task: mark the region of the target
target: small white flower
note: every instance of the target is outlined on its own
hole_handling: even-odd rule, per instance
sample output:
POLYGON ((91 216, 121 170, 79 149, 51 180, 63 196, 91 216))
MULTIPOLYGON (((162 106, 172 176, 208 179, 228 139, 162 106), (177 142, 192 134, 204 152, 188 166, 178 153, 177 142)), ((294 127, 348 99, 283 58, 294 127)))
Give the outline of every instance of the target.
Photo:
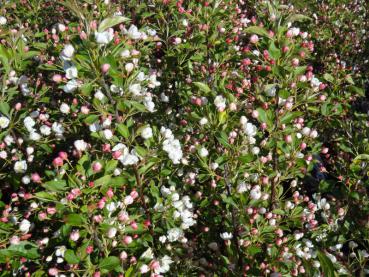
POLYGON ((109 140, 113 138, 113 134, 111 130, 110 129, 106 129, 103 131, 103 135, 105 139, 109 140))
POLYGON ((101 90, 97 90, 94 95, 95 98, 101 101, 105 96, 102 92, 101 90))
POLYGON ((116 236, 117 230, 115 227, 111 227, 110 229, 109 227, 108 234, 108 238, 114 238, 116 236))
POLYGON ((73 57, 75 49, 74 48, 71 44, 68 44, 64 46, 64 48, 61 53, 61 58, 65 60, 71 60, 72 56, 73 57))
POLYGON ((7 117, 3 116, 0 116, 0 128, 3 129, 7 128, 9 125, 10 121, 7 117))
POLYGON ((232 233, 228 232, 223 232, 225 233, 220 234, 220 237, 224 240, 229 240, 233 238, 233 237, 232 233))
POLYGON ((4 16, 0 16, 0 25, 5 25, 7 22, 7 20, 4 16))
POLYGON ((209 153, 207 149, 203 147, 199 150, 199 153, 200 157, 204 157, 208 156, 209 153))
POLYGON ((70 108, 68 104, 64 103, 62 103, 60 107, 60 111, 64 114, 68 114, 70 112, 70 108))
POLYGON ((69 79, 73 79, 78 77, 78 71, 76 67, 74 66, 72 66, 70 67, 65 70, 66 74, 66 78, 69 79))
POLYGON ((86 150, 88 145, 87 144, 84 140, 76 140, 74 143, 74 145, 76 149, 76 150, 80 151, 84 151, 86 150))
POLYGON ((199 123, 201 124, 199 125, 206 125, 208 123, 208 119, 204 117, 204 118, 201 119, 199 123))
POLYGON ((57 26, 58 31, 60 32, 64 32, 66 30, 66 26, 64 24, 58 23, 57 26))
POLYGON ((19 226, 19 230, 24 233, 28 233, 31 226, 31 224, 27 219, 23 219, 20 223, 19 226))
POLYGON ((139 84, 133 84, 129 86, 129 90, 132 94, 136 96, 140 96, 141 94, 141 85, 139 84))
POLYGON ((42 125, 40 128, 41 135, 42 134, 46 136, 50 135, 51 133, 51 128, 46 125, 42 125))
POLYGON ((23 120, 23 123, 25 127, 29 132, 32 131, 33 131, 33 127, 35 126, 36 122, 29 116, 27 117, 23 120))
POLYGON ((67 93, 71 93, 75 91, 78 87, 79 86, 77 80, 75 79, 71 79, 73 80, 69 80, 63 87, 63 91, 67 93))
POLYGON ((37 141, 41 139, 41 135, 38 133, 34 131, 32 131, 29 136, 30 140, 37 141))
POLYGON ((114 36, 114 30, 111 28, 109 28, 109 29, 103 32, 95 32, 95 38, 97 43, 100 44, 107 44, 113 40, 114 36))
POLYGON ((142 34, 142 33, 138 31, 138 29, 135 25, 131 25, 127 32, 127 35, 132 39, 137 40, 141 38, 142 34))
POLYGON ((219 111, 223 111, 225 109, 226 105, 226 100, 223 96, 219 95, 215 97, 214 104, 217 108, 219 111))
POLYGON ((25 173, 27 171, 28 165, 27 167, 27 162, 23 160, 21 161, 19 161, 15 162, 14 167, 14 171, 17 173, 25 173))
POLYGON ((149 126, 148 126, 144 128, 141 133, 141 137, 144 139, 148 139, 152 137, 153 135, 152 128, 149 126))
POLYGON ((126 49, 121 52, 121 56, 122 58, 126 58, 130 57, 130 51, 127 49, 126 49))

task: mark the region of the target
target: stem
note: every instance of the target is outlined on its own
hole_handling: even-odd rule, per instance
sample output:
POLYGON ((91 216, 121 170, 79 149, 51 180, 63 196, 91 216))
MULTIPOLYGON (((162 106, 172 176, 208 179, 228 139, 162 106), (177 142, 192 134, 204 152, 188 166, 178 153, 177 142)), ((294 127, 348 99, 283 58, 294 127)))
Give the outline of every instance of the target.
MULTIPOLYGON (((235 213, 235 209, 236 208, 232 207, 231 215, 232 219, 233 231, 232 230, 233 236, 232 241, 234 243, 238 258, 237 261, 237 267, 242 269, 243 268, 242 255, 241 255, 238 243, 238 238, 237 225, 235 213)), ((228 196, 230 197, 232 195, 231 192, 232 187, 230 181, 229 183, 228 174, 228 166, 226 163, 224 171, 225 174, 224 179, 226 183, 226 187, 228 196)))
MULTIPOLYGON (((273 171, 276 172, 276 176, 277 177, 273 178, 271 185, 271 197, 270 208, 273 209, 275 208, 276 203, 276 189, 278 182, 278 160, 277 147, 277 143, 274 147, 273 152, 273 171)), ((276 132, 279 126, 279 108, 278 110, 279 100, 278 89, 277 87, 276 94, 276 102, 275 119, 274 132, 276 132)))
POLYGON ((154 236, 154 232, 152 228, 152 224, 150 212, 146 204, 143 192, 143 187, 140 175, 136 166, 133 167, 137 184, 139 189, 140 199, 144 208, 146 216, 150 223, 150 224, 148 227, 151 235, 154 236))

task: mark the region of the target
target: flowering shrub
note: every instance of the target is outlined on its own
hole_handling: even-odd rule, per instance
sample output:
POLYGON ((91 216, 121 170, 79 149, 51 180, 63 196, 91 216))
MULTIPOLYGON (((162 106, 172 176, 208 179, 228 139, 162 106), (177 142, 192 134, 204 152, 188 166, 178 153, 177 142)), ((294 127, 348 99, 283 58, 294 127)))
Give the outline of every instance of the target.
MULTIPOLYGON (((320 7, 324 13, 332 4, 333 14, 318 28, 309 9, 302 10, 271 1, 75 1, 14 1, 6 1, 0 12, 0 43, 1 101, 0 105, 1 221, 0 267, 4 275, 27 276, 208 276, 329 276, 366 274, 368 257, 367 246, 368 197, 366 188, 369 150, 362 138, 368 136, 367 115, 354 107, 359 99, 363 100, 363 70, 355 71, 329 58, 335 54, 343 57, 360 56, 348 42, 348 48, 326 47, 321 33, 327 27, 336 30, 334 18, 339 15, 334 2, 320 7)), ((354 67, 356 58, 347 61, 354 67)), ((360 12, 366 16, 366 5, 360 12)))

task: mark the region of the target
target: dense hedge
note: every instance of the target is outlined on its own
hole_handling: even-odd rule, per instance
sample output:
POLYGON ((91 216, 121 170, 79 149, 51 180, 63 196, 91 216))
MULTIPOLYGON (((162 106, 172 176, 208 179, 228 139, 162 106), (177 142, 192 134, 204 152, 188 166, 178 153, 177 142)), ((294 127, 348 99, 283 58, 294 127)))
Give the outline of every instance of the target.
POLYGON ((291 1, 227 0, 192 1, 174 0, 67 0, 63 1, 35 0, 9 0, 0 5, 0 212, 0 276, 364 276, 368 274, 369 204, 368 192, 369 130, 368 68, 369 42, 369 5, 368 1, 302 0, 291 1))

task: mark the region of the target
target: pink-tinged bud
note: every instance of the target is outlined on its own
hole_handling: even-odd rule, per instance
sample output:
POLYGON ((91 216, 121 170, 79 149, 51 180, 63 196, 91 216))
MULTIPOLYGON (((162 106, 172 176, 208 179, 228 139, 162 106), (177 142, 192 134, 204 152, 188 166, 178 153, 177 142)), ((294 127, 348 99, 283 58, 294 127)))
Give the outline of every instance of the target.
POLYGON ((48 270, 48 274, 51 276, 57 276, 59 272, 57 268, 51 268, 48 270))
POLYGON ((51 215, 52 215, 56 213, 56 208, 54 207, 48 207, 47 209, 47 213, 51 215))
POLYGON ((112 152, 111 151, 111 145, 109 144, 104 144, 102 147, 103 152, 108 153, 112 152))
POLYGON ((133 228, 131 229, 137 230, 138 228, 138 226, 136 222, 134 221, 130 223, 130 226, 133 228))
POLYGON ((59 157, 56 157, 53 161, 54 168, 55 167, 59 167, 63 166, 63 159, 59 157))
POLYGON ((90 27, 92 30, 96 30, 97 28, 97 23, 95 19, 94 21, 90 22, 90 27))
POLYGON ((325 147, 323 149, 322 147, 321 153, 323 154, 327 154, 329 152, 329 148, 325 147))
POLYGON ((153 260, 150 264, 150 269, 154 271, 160 268, 160 264, 159 261, 153 260))
POLYGON ((100 277, 101 275, 99 271, 97 273, 96 271, 93 275, 93 277, 100 277))
POLYGON ((55 74, 54 76, 53 74, 52 80, 57 83, 60 83, 62 80, 63 79, 61 75, 59 74, 55 74))
POLYGON ((18 102, 18 103, 15 104, 15 108, 18 112, 22 107, 22 104, 18 102))
POLYGON ((99 209, 103 209, 105 205, 105 200, 101 199, 101 201, 100 199, 97 205, 99 209))
POLYGON ((268 219, 271 219, 273 215, 271 212, 267 212, 269 213, 266 213, 265 217, 268 219))
POLYGON ((288 38, 292 38, 293 36, 293 31, 292 30, 288 30, 286 34, 287 39, 288 38))
POLYGON ((114 196, 114 192, 113 192, 112 188, 109 188, 106 194, 108 198, 112 198, 114 196))
POLYGON ((272 30, 269 30, 268 33, 270 38, 273 38, 275 34, 272 30))
POLYGON ((255 34, 253 34, 250 38, 250 42, 254 44, 258 43, 259 39, 259 37, 255 34))
POLYGON ((233 102, 229 104, 229 109, 232 111, 236 111, 237 110, 237 106, 236 103, 233 102))
POLYGON ((132 243, 133 240, 131 236, 125 236, 123 239, 123 243, 127 245, 131 243, 132 243))
POLYGON ((263 130, 267 129, 267 125, 264 121, 263 124, 262 122, 260 126, 261 128, 263 130))
POLYGON ((302 150, 306 149, 307 145, 306 143, 302 142, 300 145, 300 149, 302 150))
POLYGON ((143 223, 144 226, 148 228, 150 225, 151 227, 151 221, 149 220, 145 220, 143 223))
POLYGON ((38 219, 41 221, 45 220, 47 218, 47 214, 44 212, 40 212, 38 215, 38 219))
POLYGON ((124 261, 125 260, 128 258, 128 254, 124 251, 122 251, 120 255, 120 259, 124 261))
POLYGON ((70 239, 73 241, 77 241, 80 237, 79 230, 74 230, 76 231, 72 231, 72 233, 70 235, 70 239))
POLYGON ((95 215, 93 218, 94 222, 99 223, 101 223, 103 221, 103 217, 100 215, 95 215))
POLYGON ((288 46, 284 46, 283 48, 282 46, 282 51, 283 53, 287 53, 289 51, 289 47, 288 46))
POLYGON ((93 251, 93 246, 89 245, 88 247, 87 245, 86 252, 87 254, 91 254, 93 251))
POLYGON ((305 160, 310 162, 311 160, 312 162, 313 158, 311 155, 308 155, 305 159, 305 160))
POLYGON ((133 190, 130 194, 130 196, 134 199, 136 199, 139 195, 137 191, 135 190, 133 190))
POLYGON ((80 36, 81 41, 82 40, 86 40, 87 38, 87 34, 83 31, 82 31, 79 36, 80 36))
POLYGON ((343 208, 339 208, 338 210, 338 214, 339 216, 343 216, 345 214, 345 210, 343 208))
POLYGON ((256 110, 253 110, 252 113, 252 117, 254 118, 258 118, 259 114, 260 113, 256 110))
POLYGON ((263 155, 260 159, 260 161, 264 164, 268 162, 268 158, 264 156, 263 155))
POLYGON ((251 64, 251 60, 248 58, 244 59, 243 58, 242 63, 243 65, 247 66, 251 64))
POLYGON ((319 98, 320 101, 325 101, 326 100, 326 96, 324 95, 320 95, 319 98))
POLYGON ((283 241, 283 240, 279 238, 277 239, 276 240, 276 245, 278 246, 282 245, 283 241))
POLYGON ((58 157, 59 157, 64 160, 67 160, 68 158, 68 154, 65 152, 62 151, 58 153, 58 157))
POLYGON ((319 85, 319 90, 324 90, 326 88, 326 84, 322 83, 319 85))
POLYGON ((36 183, 39 183, 41 180, 41 178, 39 174, 37 173, 32 173, 31 176, 32 181, 36 183))
POLYGON ((269 183, 269 179, 268 176, 263 176, 262 179, 262 184, 267 185, 269 183))
POLYGON ((122 155, 121 151, 116 151, 112 153, 113 160, 114 159, 120 159, 118 158, 122 156, 122 155))
POLYGON ((286 135, 284 139, 286 143, 292 143, 292 136, 290 135, 286 135))
POLYGON ((119 221, 123 222, 127 222, 129 220, 129 216, 126 212, 122 212, 118 214, 118 217, 119 221))
POLYGON ((84 114, 89 114, 90 109, 86 106, 82 106, 81 109, 81 113, 84 114))
POLYGON ((101 69, 102 73, 106 74, 109 70, 110 68, 110 64, 103 64, 101 67, 101 69))
POLYGON ((292 60, 292 65, 294 66, 298 66, 299 64, 299 59, 295 58, 293 59, 292 60))
POLYGON ((102 167, 101 163, 97 162, 95 162, 94 164, 93 162, 92 168, 94 172, 98 172, 101 171, 102 167))

